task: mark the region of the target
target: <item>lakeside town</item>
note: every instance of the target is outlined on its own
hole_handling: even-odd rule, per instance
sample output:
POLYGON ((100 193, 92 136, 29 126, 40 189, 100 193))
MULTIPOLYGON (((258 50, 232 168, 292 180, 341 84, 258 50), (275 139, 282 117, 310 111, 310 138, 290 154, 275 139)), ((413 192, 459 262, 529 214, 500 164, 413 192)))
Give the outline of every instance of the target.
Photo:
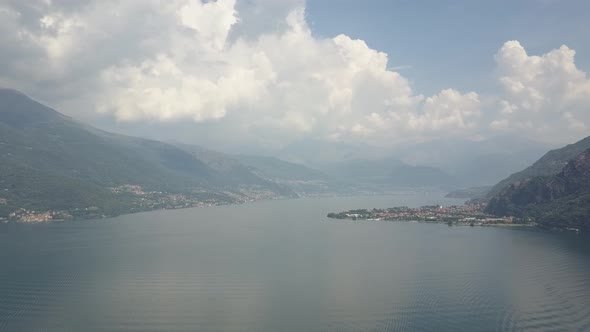
MULTIPOLYGON (((263 190, 255 190, 251 188, 236 188, 232 191, 213 193, 205 190, 182 194, 157 191, 148 191, 138 185, 127 184, 111 188, 110 189, 115 198, 124 199, 130 203, 123 211, 105 211, 96 206, 91 206, 83 208, 76 208, 65 210, 39 210, 21 207, 14 210, 4 217, 0 217, 0 223, 16 222, 21 223, 37 223, 89 219, 97 219, 117 216, 123 214, 165 209, 176 209, 206 207, 230 204, 239 204, 254 201, 277 198, 274 193, 263 190)), ((1 199, 0 204, 7 204, 7 200, 1 199)))
POLYGON ((445 206, 439 205, 423 206, 415 208, 404 206, 382 209, 359 209, 346 211, 338 213, 329 213, 326 217, 334 219, 365 220, 400 221, 426 222, 435 223, 446 223, 450 225, 466 225, 470 226, 501 225, 533 225, 530 223, 524 223, 519 219, 512 217, 498 217, 487 214, 482 209, 486 206, 482 204, 474 204, 472 205, 459 205, 445 206))

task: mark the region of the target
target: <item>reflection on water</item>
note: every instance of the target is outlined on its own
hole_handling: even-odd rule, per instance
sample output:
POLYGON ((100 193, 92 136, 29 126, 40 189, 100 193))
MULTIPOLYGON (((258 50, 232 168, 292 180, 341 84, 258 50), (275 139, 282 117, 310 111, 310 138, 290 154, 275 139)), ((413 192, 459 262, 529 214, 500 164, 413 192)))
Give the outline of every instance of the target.
POLYGON ((213 331, 398 331, 402 330, 445 331, 590 330, 590 242, 575 235, 488 228, 454 227, 413 223, 338 221, 325 218, 326 213, 348 209, 457 202, 443 199, 437 193, 381 197, 322 198, 260 202, 245 205, 145 213, 104 220, 46 225, 0 225, 0 331, 62 330, 213 331))

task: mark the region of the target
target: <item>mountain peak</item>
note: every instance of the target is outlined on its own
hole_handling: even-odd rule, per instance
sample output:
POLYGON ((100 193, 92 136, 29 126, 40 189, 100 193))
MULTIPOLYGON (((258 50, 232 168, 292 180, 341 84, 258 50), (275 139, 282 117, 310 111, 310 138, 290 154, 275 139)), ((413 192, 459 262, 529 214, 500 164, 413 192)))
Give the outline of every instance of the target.
POLYGON ((3 87, 0 87, 0 94, 12 94, 24 96, 26 97, 26 95, 20 91, 19 91, 15 89, 3 87))
POLYGON ((2 115, 0 118, 0 123, 15 127, 23 127, 31 125, 36 125, 42 123, 52 122, 58 120, 64 120, 68 118, 55 110, 39 103, 30 98, 20 91, 6 88, 0 88, 0 114, 2 115))

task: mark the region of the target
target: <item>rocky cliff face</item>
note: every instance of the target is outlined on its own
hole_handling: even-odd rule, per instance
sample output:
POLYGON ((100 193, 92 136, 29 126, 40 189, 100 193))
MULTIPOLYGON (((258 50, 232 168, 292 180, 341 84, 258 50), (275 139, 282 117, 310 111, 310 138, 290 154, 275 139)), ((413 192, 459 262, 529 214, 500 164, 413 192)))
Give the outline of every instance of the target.
POLYGON ((587 179, 590 175, 590 148, 576 156, 576 158, 572 160, 565 166, 560 174, 561 177, 567 178, 571 178, 580 177, 583 179, 587 179))
POLYGON ((590 148, 578 155, 567 163, 560 173, 552 176, 541 176, 528 178, 512 183, 491 199, 486 209, 488 213, 499 215, 511 215, 521 217, 529 217, 537 220, 540 224, 552 227, 573 227, 586 229, 590 223, 590 148))

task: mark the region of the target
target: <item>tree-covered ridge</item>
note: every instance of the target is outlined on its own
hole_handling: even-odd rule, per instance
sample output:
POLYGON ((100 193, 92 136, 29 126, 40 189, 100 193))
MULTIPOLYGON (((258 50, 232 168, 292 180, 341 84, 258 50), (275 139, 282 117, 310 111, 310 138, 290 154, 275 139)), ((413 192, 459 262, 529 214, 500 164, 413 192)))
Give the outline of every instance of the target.
POLYGON ((549 176, 537 176, 518 181, 506 187, 489 201, 485 212, 497 215, 511 215, 533 220, 541 226, 549 228, 574 228, 590 232, 590 149, 587 149, 568 162, 558 174, 549 176))

